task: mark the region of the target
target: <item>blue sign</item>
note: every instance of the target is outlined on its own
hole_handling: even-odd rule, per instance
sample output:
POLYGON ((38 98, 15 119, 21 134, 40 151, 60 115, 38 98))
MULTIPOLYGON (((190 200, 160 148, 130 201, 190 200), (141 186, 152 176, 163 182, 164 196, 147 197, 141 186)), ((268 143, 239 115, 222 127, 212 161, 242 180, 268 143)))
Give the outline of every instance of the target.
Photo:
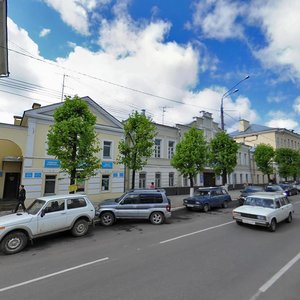
POLYGON ((113 177, 116 178, 114 177, 118 177, 118 173, 113 173, 113 177))
POLYGON ((107 162, 103 161, 102 164, 102 168, 105 169, 112 169, 113 167, 113 162, 107 162))
POLYGON ((44 163, 44 167, 47 168, 60 168, 60 161, 58 160, 52 159, 48 159, 50 160, 45 160, 44 163))
POLYGON ((42 173, 40 172, 35 172, 34 174, 34 178, 41 178, 42 177, 42 173))
POLYGON ((25 178, 32 178, 33 177, 33 173, 31 172, 26 172, 25 174, 25 178))
POLYGON ((122 173, 119 173, 120 178, 121 177, 124 177, 124 173, 120 172, 122 173))

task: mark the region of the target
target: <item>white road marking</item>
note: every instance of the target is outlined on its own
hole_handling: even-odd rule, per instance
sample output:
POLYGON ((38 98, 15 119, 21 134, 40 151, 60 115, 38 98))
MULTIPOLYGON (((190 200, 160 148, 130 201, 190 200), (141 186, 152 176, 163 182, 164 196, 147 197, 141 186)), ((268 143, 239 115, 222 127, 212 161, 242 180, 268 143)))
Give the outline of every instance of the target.
POLYGON ((109 259, 109 257, 105 257, 97 260, 86 263, 73 267, 56 272, 43 276, 36 278, 23 282, 9 286, 2 288, 0 288, 0 292, 3 292, 12 289, 32 283, 52 277, 65 273, 71 271, 88 266, 94 264, 105 261, 109 259))
POLYGON ((300 252, 291 260, 274 275, 264 284, 260 287, 258 291, 250 300, 254 300, 258 298, 261 294, 267 291, 277 280, 293 266, 300 258, 300 252))
POLYGON ((160 244, 162 244, 170 242, 176 240, 193 235, 197 234, 214 229, 225 226, 229 224, 231 224, 235 222, 236 221, 232 221, 225 223, 211 227, 207 228, 197 231, 183 235, 166 240, 160 242, 160 244))

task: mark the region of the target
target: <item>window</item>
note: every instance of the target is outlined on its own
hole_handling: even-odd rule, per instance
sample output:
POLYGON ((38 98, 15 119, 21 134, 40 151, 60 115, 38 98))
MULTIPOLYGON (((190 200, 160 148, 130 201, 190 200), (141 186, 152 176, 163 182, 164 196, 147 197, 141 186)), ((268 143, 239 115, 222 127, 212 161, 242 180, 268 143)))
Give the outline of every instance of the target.
POLYGON ((56 175, 45 175, 45 183, 44 194, 46 195, 55 194, 55 187, 56 179, 56 175))
POLYGON ((108 141, 104 141, 103 144, 103 157, 106 158, 111 158, 111 154, 112 142, 108 141))
POLYGON ((45 208, 45 213, 51 213, 64 210, 64 199, 59 199, 61 200, 57 200, 49 201, 46 207, 45 208))
POLYGON ((240 174, 240 183, 243 183, 243 174, 240 174))
POLYGON ((161 140, 159 139, 155 139, 155 149, 154 153, 155 152, 154 154, 155 158, 160 158, 161 156, 161 140))
POLYGON ((244 153, 244 165, 247 165, 247 155, 248 154, 244 153))
POLYGON ((110 175, 102 175, 102 191, 109 191, 110 175))
POLYGON ((174 186, 174 174, 175 173, 171 172, 169 174, 169 186, 174 186))
POLYGON ((162 195, 160 194, 141 194, 140 197, 140 203, 143 204, 158 203, 162 203, 163 201, 162 195))
POLYGON ((168 144, 168 159, 172 159, 172 158, 174 154, 174 148, 175 142, 173 141, 169 141, 168 144))
POLYGON ((139 176, 139 188, 146 188, 146 173, 140 173, 139 176))
POLYGON ((122 204, 138 204, 139 202, 139 196, 137 195, 128 195, 122 202, 122 204))
POLYGON ((86 202, 84 198, 76 198, 74 199, 68 199, 67 202, 67 208, 69 209, 73 209, 87 206, 86 202))
POLYGON ((183 186, 188 186, 188 178, 189 177, 185 176, 183 178, 183 186))
POLYGON ((155 173, 155 187, 159 188, 160 186, 161 188, 161 174, 159 173, 155 173))

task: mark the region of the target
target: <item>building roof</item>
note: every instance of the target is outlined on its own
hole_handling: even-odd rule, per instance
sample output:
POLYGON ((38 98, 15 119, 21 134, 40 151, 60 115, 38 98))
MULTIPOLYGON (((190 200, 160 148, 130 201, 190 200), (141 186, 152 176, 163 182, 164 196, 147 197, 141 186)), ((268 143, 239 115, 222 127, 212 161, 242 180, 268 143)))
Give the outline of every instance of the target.
POLYGON ((256 124, 252 124, 244 131, 240 131, 238 130, 231 133, 230 132, 230 136, 235 137, 247 135, 256 133, 260 133, 265 132, 279 130, 279 128, 274 128, 261 125, 256 124))

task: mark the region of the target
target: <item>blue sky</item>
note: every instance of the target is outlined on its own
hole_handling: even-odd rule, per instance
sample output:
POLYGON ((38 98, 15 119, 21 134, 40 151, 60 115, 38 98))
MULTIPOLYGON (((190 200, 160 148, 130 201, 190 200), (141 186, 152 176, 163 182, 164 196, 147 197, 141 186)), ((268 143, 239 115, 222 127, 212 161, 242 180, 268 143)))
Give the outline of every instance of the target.
POLYGON ((215 121, 220 123, 220 102, 223 94, 246 76, 251 77, 238 85, 239 91, 224 99, 225 125, 229 132, 238 128, 238 120, 242 118, 256 124, 293 129, 300 133, 300 89, 300 21, 298 17, 300 2, 292 0, 265 1, 203 0, 190 1, 186 0, 145 1, 131 0, 114 1, 110 0, 10 0, 8 4, 8 37, 10 78, 0 80, 0 92, 3 105, 0 109, 0 122, 13 123, 13 115, 20 115, 35 102, 46 105, 60 101, 62 92, 67 95, 89 96, 120 120, 126 119, 133 110, 146 109, 146 113, 156 122, 171 125, 190 122, 202 110, 211 112, 215 121))

